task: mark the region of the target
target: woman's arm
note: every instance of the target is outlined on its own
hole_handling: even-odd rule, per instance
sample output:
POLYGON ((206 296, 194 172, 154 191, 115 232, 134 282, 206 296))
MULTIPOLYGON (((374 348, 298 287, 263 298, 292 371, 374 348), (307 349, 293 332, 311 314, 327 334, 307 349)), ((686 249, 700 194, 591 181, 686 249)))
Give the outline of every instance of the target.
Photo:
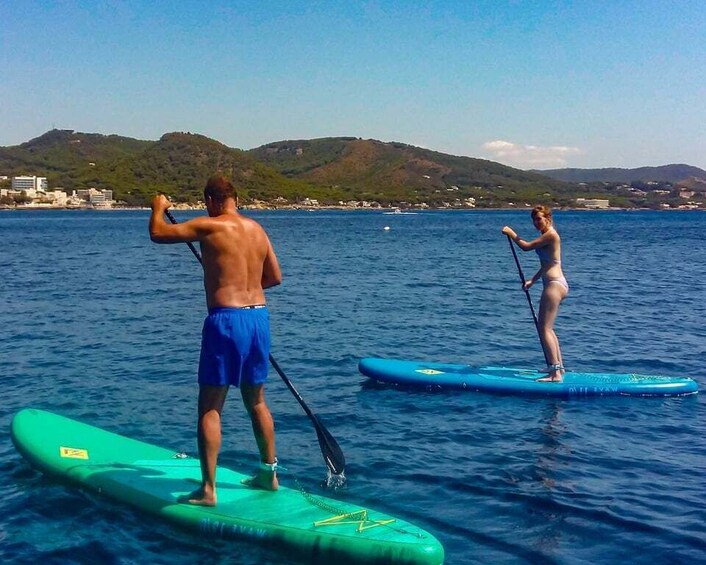
POLYGON ((524 289, 527 290, 537 282, 542 275, 544 270, 543 266, 542 268, 541 267, 535 274, 532 278, 526 281, 524 285, 524 289))
POLYGON ((507 235, 516 243, 518 247, 524 251, 529 251, 538 248, 544 247, 553 241, 554 234, 550 232, 547 232, 541 235, 537 238, 529 242, 521 239, 517 233, 513 229, 506 225, 502 230, 503 234, 507 235))

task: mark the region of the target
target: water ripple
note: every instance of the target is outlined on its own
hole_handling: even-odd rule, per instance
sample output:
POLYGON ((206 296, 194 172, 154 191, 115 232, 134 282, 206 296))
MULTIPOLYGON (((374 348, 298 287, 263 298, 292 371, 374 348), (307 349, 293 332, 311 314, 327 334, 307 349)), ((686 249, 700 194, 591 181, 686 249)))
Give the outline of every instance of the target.
MULTIPOLYGON (((284 271, 284 285, 269 292, 275 357, 311 408, 338 440, 348 460, 346 487, 326 490, 323 464, 312 424, 274 372, 266 393, 275 419, 283 483, 374 507, 414 522, 434 533, 444 543, 448 563, 648 563, 701 562, 706 554, 706 444, 703 394, 681 398, 605 398, 568 401, 380 386, 358 375, 357 360, 370 356, 530 367, 544 364, 536 333, 510 252, 499 228, 509 223, 528 236, 532 227, 525 212, 431 212, 395 218, 372 212, 348 213, 253 212, 268 229, 284 271)), ((57 412, 130 436, 195 455, 196 371, 204 305, 199 267, 184 246, 154 246, 147 237, 145 212, 81 213, 0 214, 0 302, 0 366, 4 392, 0 423, 7 431, 13 413, 28 405, 57 412)), ((574 370, 690 375, 706 387, 706 303, 703 296, 705 214, 558 212, 570 292, 556 323, 566 362, 574 370)), ((4 495, 0 503, 0 559, 13 562, 214 563, 281 563, 283 554, 250 543, 206 540, 149 519, 135 511, 42 477, 21 460, 6 435, 0 446, 0 468, 4 495)), ((225 404, 222 464, 244 469, 257 465, 254 441, 236 391, 225 404)), ((525 274, 536 268, 535 254, 520 254, 525 274)))

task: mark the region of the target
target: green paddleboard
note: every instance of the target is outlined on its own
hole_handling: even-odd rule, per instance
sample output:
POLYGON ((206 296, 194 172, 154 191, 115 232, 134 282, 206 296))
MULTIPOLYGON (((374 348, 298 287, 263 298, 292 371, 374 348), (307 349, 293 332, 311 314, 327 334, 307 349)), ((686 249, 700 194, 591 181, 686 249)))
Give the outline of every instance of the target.
POLYGON ((382 563, 443 564, 444 551, 439 541, 427 532, 405 521, 370 509, 281 486, 275 493, 244 486, 241 482, 247 475, 221 467, 217 471, 218 505, 210 508, 177 503, 177 498, 194 490, 200 482, 199 459, 181 456, 173 451, 129 438, 42 410, 24 409, 15 415, 12 422, 11 435, 16 448, 33 466, 46 473, 69 481, 210 538, 246 539, 281 547, 290 555, 312 563, 382 563))

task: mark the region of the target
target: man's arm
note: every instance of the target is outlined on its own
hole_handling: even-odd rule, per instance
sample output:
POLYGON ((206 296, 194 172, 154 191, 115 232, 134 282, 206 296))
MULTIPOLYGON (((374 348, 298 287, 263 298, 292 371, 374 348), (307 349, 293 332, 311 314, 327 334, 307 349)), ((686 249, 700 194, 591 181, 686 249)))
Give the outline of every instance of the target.
POLYGON ((262 288, 264 289, 279 285, 282 281, 281 271, 274 250, 268 238, 267 240, 268 251, 263 264, 263 271, 261 283, 262 288))
POLYGON ((152 204, 152 212, 149 223, 149 227, 150 239, 156 243, 183 243, 187 242, 200 241, 207 232, 205 229, 206 218, 197 218, 183 223, 175 224, 167 223, 164 217, 164 212, 172 205, 166 196, 160 194, 154 197, 152 204))

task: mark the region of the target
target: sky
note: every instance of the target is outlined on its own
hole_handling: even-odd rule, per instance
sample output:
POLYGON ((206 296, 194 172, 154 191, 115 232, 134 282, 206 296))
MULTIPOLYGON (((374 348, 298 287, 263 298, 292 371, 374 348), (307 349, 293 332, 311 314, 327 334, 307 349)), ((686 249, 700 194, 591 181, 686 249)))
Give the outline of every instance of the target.
POLYGON ((706 4, 701 0, 585 0, 581 1, 517 0, 374 1, 164 0, 0 0, 0 146, 18 145, 55 128, 156 140, 169 131, 200 133, 235 148, 250 149, 273 141, 343 136, 401 142, 451 154, 488 159, 522 169, 632 167, 685 163, 706 169, 706 4))

